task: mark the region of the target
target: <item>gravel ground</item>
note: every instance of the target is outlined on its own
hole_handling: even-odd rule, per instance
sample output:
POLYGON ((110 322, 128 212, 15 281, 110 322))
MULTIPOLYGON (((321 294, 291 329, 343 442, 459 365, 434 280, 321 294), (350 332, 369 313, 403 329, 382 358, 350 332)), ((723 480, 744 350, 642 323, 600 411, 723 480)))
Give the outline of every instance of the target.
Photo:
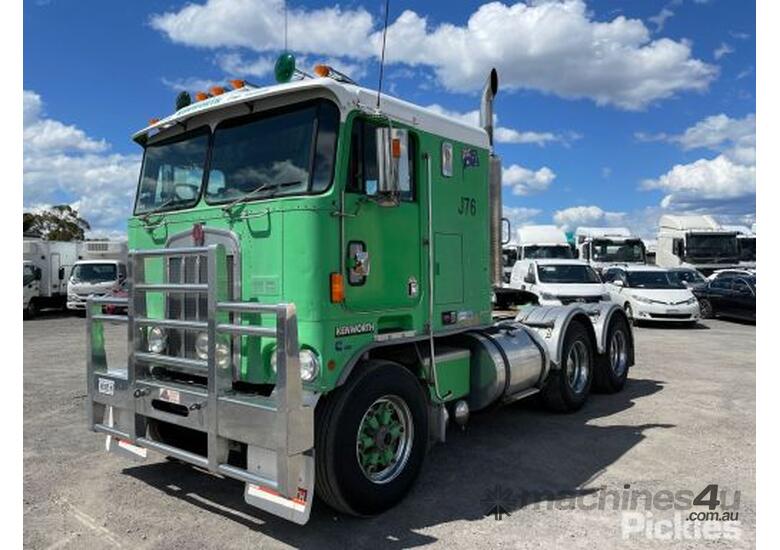
MULTIPOLYGON (((374 519, 356 519, 336 514, 317 501, 310 522, 303 528, 244 505, 242 483, 218 478, 155 456, 138 465, 104 452, 104 438, 87 430, 84 413, 84 319, 50 315, 24 323, 24 544, 30 548, 232 548, 415 547, 428 545, 446 548, 502 547, 513 548, 650 548, 671 546, 677 548, 752 548, 755 544, 755 326, 711 320, 694 329, 637 327, 637 361, 624 392, 614 395, 593 395, 583 410, 571 415, 552 415, 529 402, 473 416, 465 432, 451 427, 447 443, 433 448, 414 490, 398 507, 374 519), (722 505, 732 505, 739 490, 738 540, 705 541, 689 528, 667 529, 663 522, 675 518, 675 510, 662 510, 666 491, 699 493, 711 483, 726 491, 722 505), (635 492, 640 513, 638 518, 614 509, 615 498, 635 492), (662 520, 655 527, 623 538, 621 521, 662 520), (496 493, 508 513, 499 521, 486 513, 496 493), (646 512, 644 491, 656 495, 658 507, 646 512)), ((119 345, 111 352, 119 359, 124 352, 119 345)), ((123 342, 123 332, 116 328, 117 342, 123 342)))

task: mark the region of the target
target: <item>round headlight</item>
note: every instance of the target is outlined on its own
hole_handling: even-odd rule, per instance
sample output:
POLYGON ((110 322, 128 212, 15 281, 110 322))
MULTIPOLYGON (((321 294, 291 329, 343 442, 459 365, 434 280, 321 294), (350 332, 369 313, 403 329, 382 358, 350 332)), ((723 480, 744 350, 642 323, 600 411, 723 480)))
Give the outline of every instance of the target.
POLYGON ((312 350, 304 349, 300 352, 299 356, 301 379, 305 382, 310 382, 315 379, 319 372, 319 360, 316 354, 312 350))
POLYGON ((230 364, 230 349, 227 344, 219 341, 216 345, 215 354, 216 366, 219 368, 227 368, 230 364))
POLYGON ((197 357, 202 360, 208 360, 208 334, 205 332, 199 332, 196 338, 195 345, 195 349, 197 357))
POLYGON ((147 338, 148 350, 153 353, 162 353, 166 347, 167 337, 165 330, 161 327, 155 326, 148 331, 147 338))

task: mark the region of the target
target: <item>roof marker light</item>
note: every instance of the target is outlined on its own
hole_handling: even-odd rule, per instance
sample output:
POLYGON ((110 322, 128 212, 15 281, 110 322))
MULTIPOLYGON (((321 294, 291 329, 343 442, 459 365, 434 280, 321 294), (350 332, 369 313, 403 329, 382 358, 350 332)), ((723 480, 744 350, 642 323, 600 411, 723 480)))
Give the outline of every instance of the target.
POLYGON ((332 71, 330 67, 324 64, 318 64, 314 66, 313 71, 318 77, 324 78, 330 76, 332 71))
POLYGON ((209 96, 205 92, 199 91, 200 92, 196 92, 195 97, 196 101, 201 101, 206 100, 209 96))
POLYGON ((236 90, 242 88, 246 85, 245 81, 241 79, 232 79, 230 82, 231 86, 236 90))
POLYGON ((225 89, 221 86, 214 86, 210 88, 210 93, 212 97, 220 95, 224 93, 225 89))
POLYGON ((153 118, 149 119, 149 126, 151 126, 156 124, 161 121, 160 120, 159 118, 153 118))

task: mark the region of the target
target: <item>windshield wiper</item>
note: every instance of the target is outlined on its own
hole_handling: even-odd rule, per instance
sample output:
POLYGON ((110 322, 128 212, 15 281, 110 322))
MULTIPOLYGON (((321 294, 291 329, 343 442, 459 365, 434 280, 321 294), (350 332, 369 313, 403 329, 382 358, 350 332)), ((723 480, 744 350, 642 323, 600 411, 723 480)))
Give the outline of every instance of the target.
POLYGON ((268 195, 268 198, 275 196, 279 189, 283 187, 294 185, 301 183, 300 179, 293 181, 276 183, 272 185, 265 183, 261 185, 244 195, 227 204, 222 207, 223 211, 228 212, 234 207, 252 198, 258 193, 267 189, 272 188, 273 192, 268 195))
POLYGON ((147 222, 152 215, 159 213, 166 208, 178 201, 174 198, 170 198, 158 206, 147 212, 141 215, 139 218, 143 223, 147 223, 147 222))

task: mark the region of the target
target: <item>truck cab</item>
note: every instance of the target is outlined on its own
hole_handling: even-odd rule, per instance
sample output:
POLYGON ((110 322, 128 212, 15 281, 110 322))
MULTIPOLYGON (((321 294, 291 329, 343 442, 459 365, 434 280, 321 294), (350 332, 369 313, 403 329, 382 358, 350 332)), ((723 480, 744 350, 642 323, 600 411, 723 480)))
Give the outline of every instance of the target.
POLYGON ((40 282, 41 274, 39 269, 30 261, 23 261, 23 311, 29 316, 30 306, 34 299, 40 295, 40 282))
POLYGON ((646 263, 646 250, 642 239, 632 234, 628 228, 618 227, 578 227, 575 233, 579 258, 589 263, 600 272, 606 267, 617 264, 628 265, 642 265, 646 263))
POLYGON ((693 215, 689 216, 663 215, 659 220, 658 244, 656 262, 658 266, 668 268, 681 266, 697 268, 703 275, 708 276, 717 270, 736 268, 739 264, 739 248, 736 231, 725 229, 709 215, 693 215))
POLYGON ((727 231, 734 231, 737 235, 737 245, 739 257, 739 266, 748 269, 756 269, 756 234, 753 228, 740 225, 724 225, 723 229, 727 231))
POLYGON ((80 259, 74 264, 69 276, 67 286, 67 309, 74 311, 84 311, 86 307, 86 300, 92 296, 109 296, 122 285, 127 276, 127 243, 123 241, 86 241, 84 245, 80 259))

